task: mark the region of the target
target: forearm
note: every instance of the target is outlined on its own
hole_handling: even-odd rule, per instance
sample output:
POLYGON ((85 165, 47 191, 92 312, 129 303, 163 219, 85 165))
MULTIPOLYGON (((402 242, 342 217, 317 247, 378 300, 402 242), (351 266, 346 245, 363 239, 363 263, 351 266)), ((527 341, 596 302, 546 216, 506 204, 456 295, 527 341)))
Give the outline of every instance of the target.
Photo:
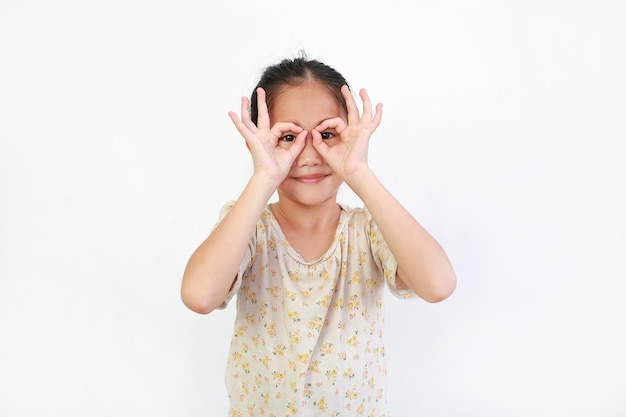
POLYGON ((398 263, 398 277, 419 296, 429 302, 436 302, 445 299, 454 291, 456 284, 456 276, 445 252, 439 244, 392 195, 377 178, 371 170, 367 169, 362 171, 346 181, 351 188, 362 200, 374 219, 390 249, 398 263))
POLYGON ((181 290, 181 295, 184 303, 191 309, 199 313, 209 313, 221 304, 225 299, 232 285, 263 208, 275 190, 275 185, 260 176, 253 176, 240 196, 228 213, 216 227, 210 235, 195 251, 190 258, 185 270, 181 290))

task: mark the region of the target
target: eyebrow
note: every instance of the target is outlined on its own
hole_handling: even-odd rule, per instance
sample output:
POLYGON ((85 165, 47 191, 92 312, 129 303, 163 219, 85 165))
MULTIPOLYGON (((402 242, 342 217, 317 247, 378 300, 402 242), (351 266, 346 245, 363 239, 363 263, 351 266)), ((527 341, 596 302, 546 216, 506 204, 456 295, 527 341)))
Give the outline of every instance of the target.
MULTIPOLYGON (((324 122, 328 120, 333 119, 337 117, 342 117, 340 116, 332 116, 324 118, 316 123, 315 126, 317 126, 324 122)), ((301 126, 300 122, 295 120, 291 121, 290 122, 295 124, 299 126, 301 126)))

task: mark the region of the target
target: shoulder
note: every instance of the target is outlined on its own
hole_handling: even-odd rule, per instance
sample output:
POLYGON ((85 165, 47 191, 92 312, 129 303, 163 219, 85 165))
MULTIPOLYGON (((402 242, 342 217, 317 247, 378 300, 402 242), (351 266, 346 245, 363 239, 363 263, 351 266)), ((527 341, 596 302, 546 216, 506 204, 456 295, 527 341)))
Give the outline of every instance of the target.
POLYGON ((350 207, 344 204, 340 204, 344 215, 348 224, 352 226, 356 226, 369 227, 372 221, 372 217, 367 208, 363 207, 350 207))

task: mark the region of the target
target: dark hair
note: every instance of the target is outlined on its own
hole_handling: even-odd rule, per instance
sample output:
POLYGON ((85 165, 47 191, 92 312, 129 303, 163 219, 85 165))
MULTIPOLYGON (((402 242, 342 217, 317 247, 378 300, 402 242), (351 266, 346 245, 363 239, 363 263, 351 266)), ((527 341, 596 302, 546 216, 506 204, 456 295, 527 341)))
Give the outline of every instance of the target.
POLYGON ((280 63, 267 67, 263 73, 257 85, 254 89, 251 96, 250 105, 251 120, 256 126, 258 118, 257 88, 262 87, 265 91, 268 110, 271 110, 274 97, 286 86, 295 86, 308 81, 316 81, 323 85, 335 96, 347 116, 347 106, 344 98, 341 92, 341 87, 348 84, 344 77, 337 71, 333 68, 317 60, 309 60, 302 51, 299 57, 292 59, 284 59, 280 63))

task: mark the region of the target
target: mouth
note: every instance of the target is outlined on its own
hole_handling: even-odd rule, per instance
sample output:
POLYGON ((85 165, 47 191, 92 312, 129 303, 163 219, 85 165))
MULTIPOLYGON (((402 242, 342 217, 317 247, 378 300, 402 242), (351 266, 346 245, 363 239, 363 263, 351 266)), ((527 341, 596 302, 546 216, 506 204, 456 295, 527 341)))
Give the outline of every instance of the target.
POLYGON ((311 174, 309 175, 305 175, 293 177, 295 180, 301 183, 308 184, 316 184, 324 180, 329 174, 311 174))

